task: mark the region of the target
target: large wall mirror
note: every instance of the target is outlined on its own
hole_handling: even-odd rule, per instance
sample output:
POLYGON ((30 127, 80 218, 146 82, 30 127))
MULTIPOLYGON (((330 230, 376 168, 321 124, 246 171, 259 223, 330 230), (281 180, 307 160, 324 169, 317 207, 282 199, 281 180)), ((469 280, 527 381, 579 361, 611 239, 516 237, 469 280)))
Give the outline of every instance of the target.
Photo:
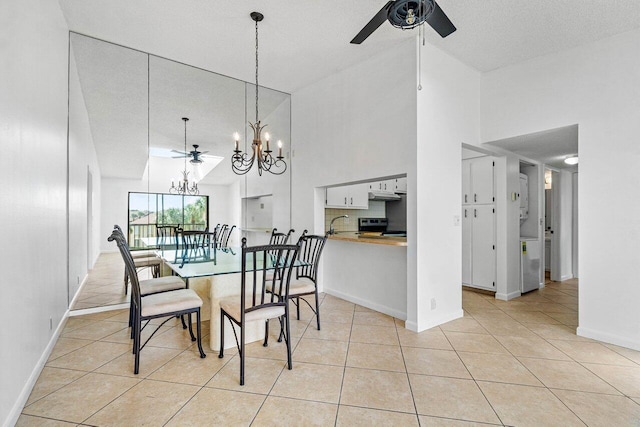
POLYGON ((142 248, 155 233, 156 224, 179 221, 184 228, 200 228, 205 224, 211 229, 218 224, 237 225, 229 245, 239 245, 242 237, 247 237, 249 244, 261 244, 269 240, 267 231, 275 227, 286 231, 290 227, 291 213, 290 193, 291 147, 290 94, 259 87, 259 108, 261 121, 267 124, 273 141, 282 140, 287 169, 282 175, 258 174, 255 168, 245 175, 236 175, 231 168, 235 131, 241 135, 241 149, 250 151, 253 134, 246 122, 255 120, 255 85, 205 70, 75 33, 70 33, 69 102, 69 299, 72 311, 126 303, 129 298, 124 292, 123 264, 115 244, 106 241, 116 223, 128 232, 130 246, 142 248), (197 182, 199 192, 197 196, 171 194, 170 187, 182 181, 184 171, 190 182, 197 182), (178 152, 193 151, 196 144, 203 163, 195 164, 178 152))

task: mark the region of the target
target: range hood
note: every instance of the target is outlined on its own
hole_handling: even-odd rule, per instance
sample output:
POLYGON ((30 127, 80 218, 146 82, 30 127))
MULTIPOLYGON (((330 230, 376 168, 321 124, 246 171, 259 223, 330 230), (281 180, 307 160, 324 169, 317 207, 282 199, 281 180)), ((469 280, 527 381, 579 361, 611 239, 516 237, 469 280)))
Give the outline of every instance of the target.
POLYGON ((369 200, 392 201, 397 201, 401 200, 401 196, 398 195, 393 193, 377 191, 370 191, 368 194, 368 198, 369 200))

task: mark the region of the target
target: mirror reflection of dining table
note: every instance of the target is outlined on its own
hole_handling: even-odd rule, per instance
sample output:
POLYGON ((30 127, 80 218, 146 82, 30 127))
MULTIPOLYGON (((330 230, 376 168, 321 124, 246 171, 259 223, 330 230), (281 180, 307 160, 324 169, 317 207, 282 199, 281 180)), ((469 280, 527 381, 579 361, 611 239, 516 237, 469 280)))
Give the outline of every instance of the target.
MULTIPOLYGON (((210 349, 218 352, 220 335, 220 299, 235 295, 239 298, 241 293, 242 251, 241 247, 213 248, 208 247, 190 248, 174 248, 156 249, 157 255, 163 260, 162 275, 175 275, 184 279, 188 288, 195 290, 203 301, 201 312, 203 321, 210 320, 210 349)), ((264 336, 265 326, 263 321, 248 323, 245 335, 246 343, 262 340, 264 336)), ((235 347, 236 343, 230 323, 225 322, 225 348, 235 347)), ((266 271, 275 267, 272 259, 267 259, 266 271)), ((261 270, 264 262, 261 256, 255 260, 261 270)), ((301 260, 295 260, 295 265, 299 266, 306 265, 301 260)), ((247 257, 247 269, 252 265, 252 259, 247 257)), ((248 282, 247 289, 252 285, 248 282)))

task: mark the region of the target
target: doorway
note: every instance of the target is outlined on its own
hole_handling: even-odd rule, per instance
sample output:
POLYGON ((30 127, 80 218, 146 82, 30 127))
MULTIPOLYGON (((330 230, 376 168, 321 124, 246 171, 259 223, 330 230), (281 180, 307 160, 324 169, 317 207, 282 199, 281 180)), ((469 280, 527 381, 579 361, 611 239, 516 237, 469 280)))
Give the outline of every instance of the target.
POLYGON ((91 171, 87 167, 87 195, 86 200, 87 204, 86 208, 87 214, 87 227, 86 231, 87 235, 87 272, 93 268, 93 261, 94 257, 92 248, 93 248, 93 185, 93 179, 91 171))

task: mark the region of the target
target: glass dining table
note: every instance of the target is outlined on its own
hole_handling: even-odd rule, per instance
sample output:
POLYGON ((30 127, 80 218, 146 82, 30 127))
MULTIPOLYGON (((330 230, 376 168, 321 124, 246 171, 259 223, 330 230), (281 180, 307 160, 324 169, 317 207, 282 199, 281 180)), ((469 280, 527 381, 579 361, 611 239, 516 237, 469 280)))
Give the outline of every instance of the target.
MULTIPOLYGON (((162 275, 175 275, 184 279, 188 288, 195 290, 203 301, 201 312, 202 321, 210 321, 210 333, 209 338, 211 350, 218 351, 220 347, 220 307, 219 303, 222 298, 233 296, 241 297, 242 247, 212 248, 165 248, 156 250, 157 255, 163 261, 162 275)), ((264 321, 251 322, 246 325, 245 338, 247 343, 263 339, 265 328, 264 321)), ((229 322, 225 322, 225 348, 235 347, 236 343, 229 322)), ((269 270, 274 268, 273 260, 268 257, 265 269, 269 270)), ((257 268, 262 270, 264 261, 261 257, 256 257, 257 268)), ((303 261, 296 259, 293 265, 300 266, 307 265, 303 261)), ((247 269, 252 268, 252 257, 247 257, 247 269)))

